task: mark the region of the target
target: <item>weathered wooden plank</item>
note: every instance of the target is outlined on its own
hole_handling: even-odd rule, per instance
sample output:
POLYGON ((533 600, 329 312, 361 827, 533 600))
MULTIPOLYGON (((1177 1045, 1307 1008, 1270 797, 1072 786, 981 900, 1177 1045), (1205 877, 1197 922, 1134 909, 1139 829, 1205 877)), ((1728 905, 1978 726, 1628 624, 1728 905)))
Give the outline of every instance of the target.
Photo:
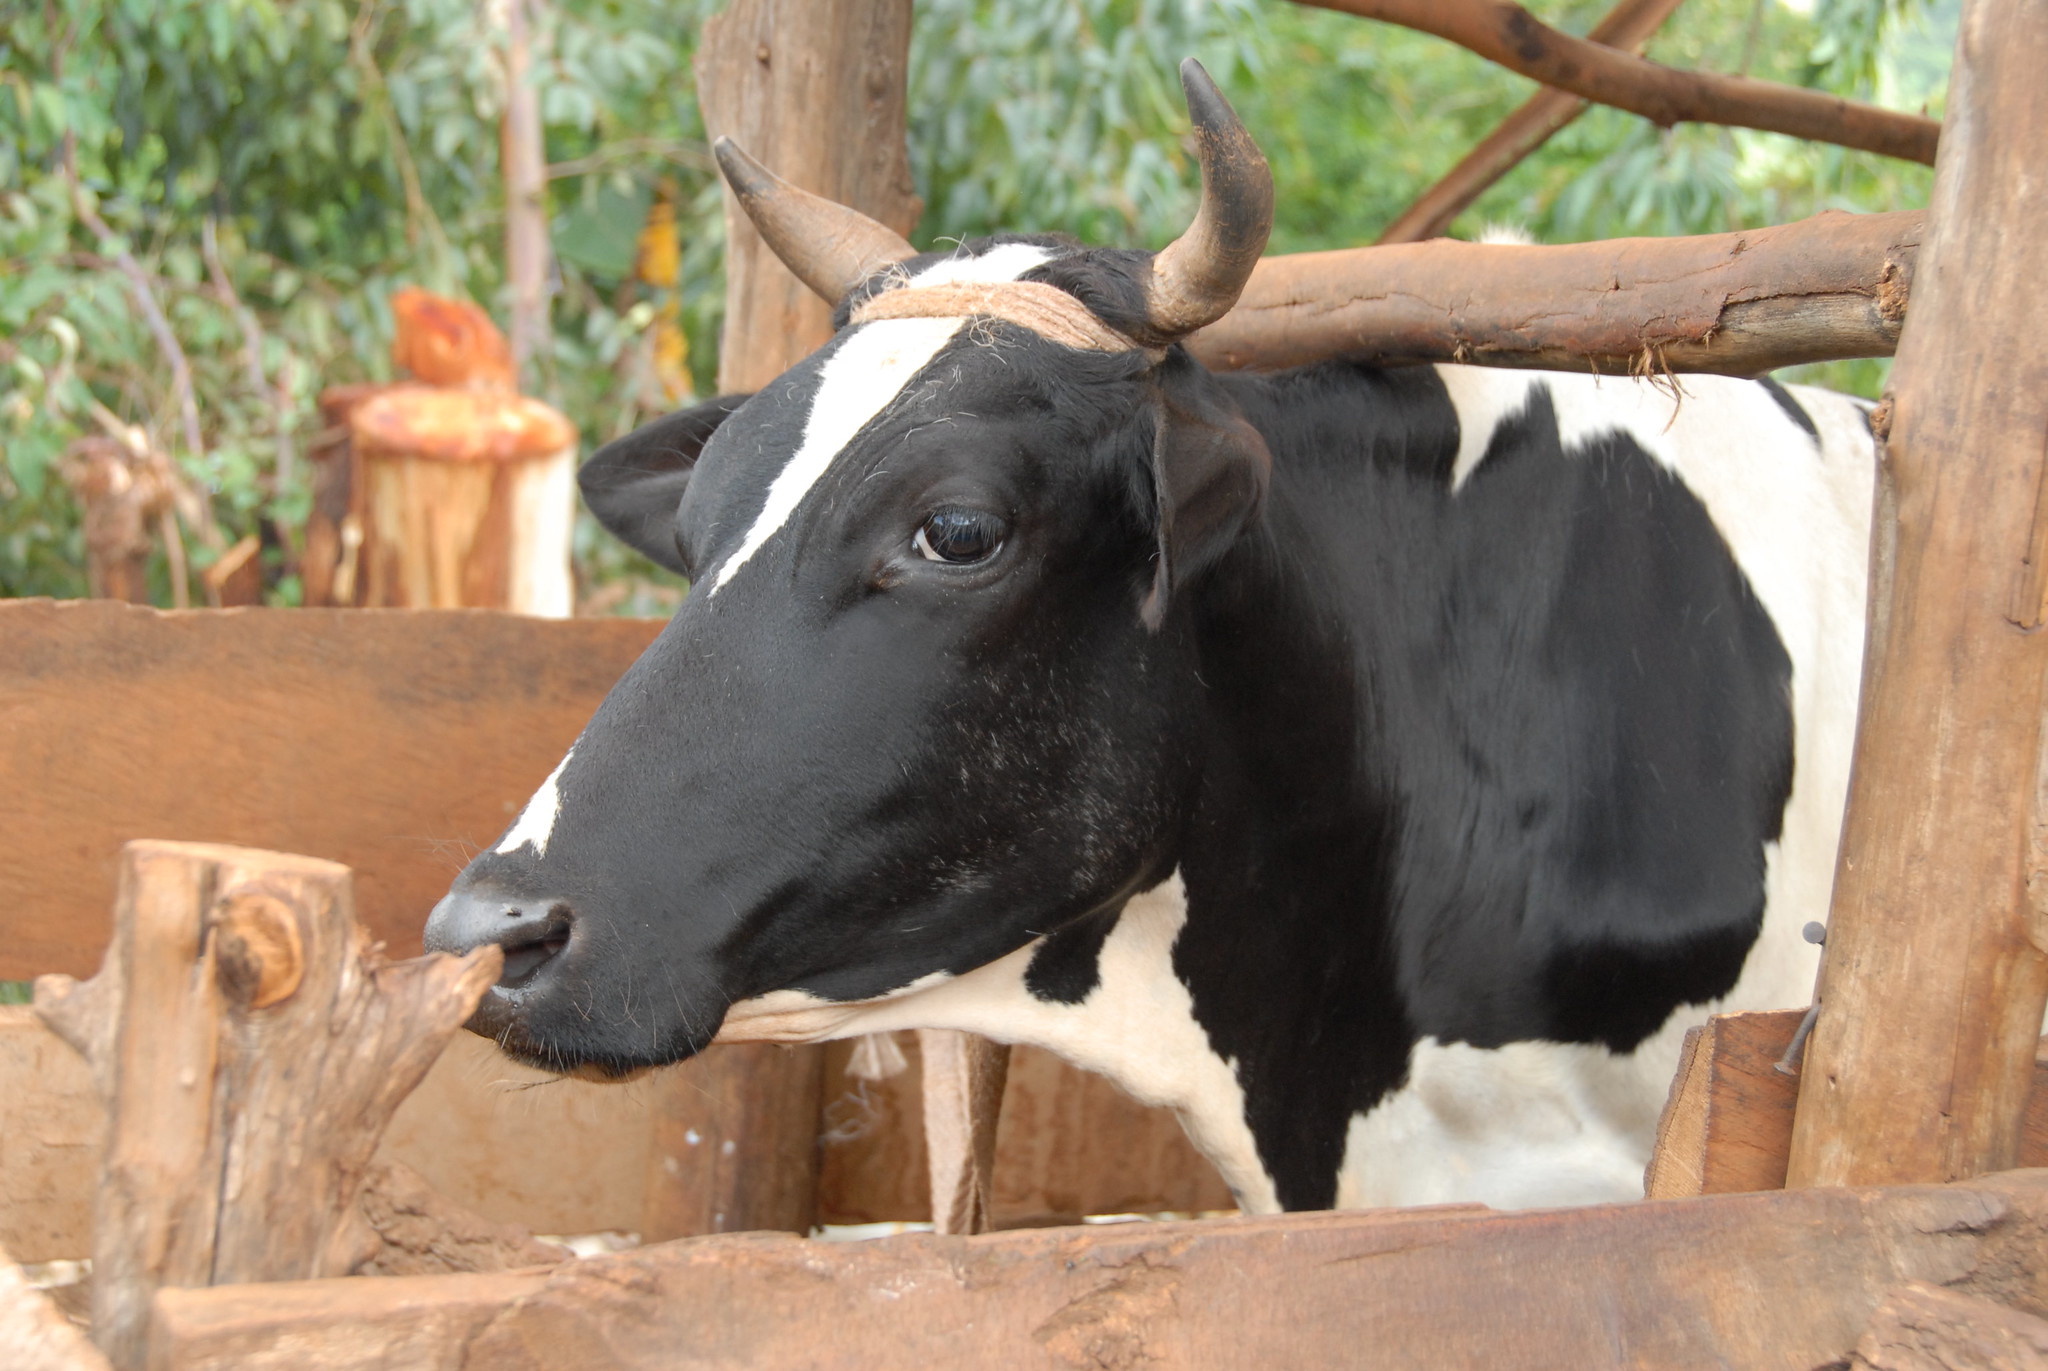
MULTIPOLYGON (((1659 1125, 1655 1149, 1645 1177, 1646 1196, 1655 1199, 1776 1189, 1785 1185, 1800 1077, 1778 1070, 1793 1042, 1804 1011, 1790 1010, 1719 1015, 1687 1035, 1679 1069, 1659 1125)), ((2019 1167, 2048 1167, 2048 1036, 2040 1040, 2018 1159, 2019 1167)))
POLYGON ((1660 1123, 1656 1146, 1645 1179, 1645 1194, 1652 1199, 1776 1189, 1783 1187, 1798 1085, 1797 1077, 1777 1070, 1804 1014, 1800 1009, 1719 1015, 1689 1033, 1672 1093, 1660 1123))
POLYGON ((847 1245, 751 1234, 674 1243, 529 1273, 164 1291, 156 1303, 157 1371, 301 1371, 382 1364, 426 1371, 756 1367, 857 1368, 1204 1368, 1357 1366, 1724 1367, 1802 1371, 1846 1356, 1887 1290, 1918 1279, 2038 1312, 2048 1300, 2048 1173, 2018 1172, 1948 1187, 1798 1191, 1509 1214, 1425 1210, 1028 1231, 965 1238, 918 1235, 847 1245))
MULTIPOLYGON (((990 1210, 994 1228, 1076 1222, 1086 1214, 1197 1213, 1234 1209, 1235 1200, 1212 1166, 1196 1152, 1170 1111, 1141 1106, 1104 1078, 1079 1071, 1039 1048, 1013 1048, 999 1123, 990 1210)), ((899 1073, 873 1081, 848 1071, 854 1043, 832 1044, 823 1128, 824 1156, 819 1190, 820 1222, 844 1224, 931 1217, 921 1097, 922 1067, 917 1034, 895 1035, 907 1063, 899 1073)))
POLYGON ((0 601, 0 794, 35 799, 7 806, 9 858, 0 864, 0 979, 26 979, 45 972, 90 975, 106 946, 120 844, 141 836, 228 842, 324 857, 355 868, 362 922, 398 956, 416 954, 425 915, 472 850, 496 837, 555 765, 611 685, 662 626, 643 620, 544 621, 488 611, 251 610, 163 612, 105 602, 0 601))
POLYGON ((1946 1180, 2015 1164, 2048 986, 2048 635, 2048 343, 2038 324, 2048 306, 2048 180, 2038 173, 2048 162, 2048 29, 2039 0, 1965 0, 1913 309, 1898 351, 1874 524, 1868 641, 1854 769, 1832 901, 1817 1023, 1807 1048, 1788 1183, 1834 1185, 1946 1180))

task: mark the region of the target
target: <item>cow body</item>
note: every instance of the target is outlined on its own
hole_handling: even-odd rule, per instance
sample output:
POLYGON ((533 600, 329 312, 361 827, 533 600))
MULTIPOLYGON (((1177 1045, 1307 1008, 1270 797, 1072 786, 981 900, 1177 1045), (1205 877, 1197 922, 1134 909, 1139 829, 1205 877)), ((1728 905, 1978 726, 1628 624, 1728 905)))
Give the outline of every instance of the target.
POLYGON ((1672 384, 1452 367, 1381 370, 1335 362, 1271 376, 1210 376, 1175 343, 1229 307, 1264 243, 1271 178, 1207 77, 1185 66, 1206 198, 1190 233, 1158 256, 1005 236, 922 257, 879 226, 778 183, 726 145, 718 153, 746 208, 799 275, 840 303, 835 339, 766 389, 668 417, 597 453, 582 473, 586 499, 614 532, 693 579, 693 592, 498 844, 472 862, 428 922, 430 948, 506 947, 506 970, 471 1024, 527 1061, 618 1077, 728 1041, 809 1041, 908 1027, 954 1027, 1048 1048, 1177 1113, 1249 1211, 1469 1199, 1513 1206, 1635 1195, 1682 1028, 1715 1008, 1804 1004, 1815 964, 1798 928, 1826 913, 1857 698, 1873 444, 1860 406, 1836 396, 1703 376, 1672 384))
POLYGON ((991 964, 882 1001, 840 1005, 797 990, 744 1001, 728 1012, 728 1039, 802 1042, 896 1028, 951 1027, 1045 1047, 1178 1114, 1250 1210, 1478 1201, 1505 1207, 1634 1197, 1685 1029, 1720 1009, 1796 1007, 1811 996, 1816 954, 1799 929, 1826 914, 1851 749, 1860 658, 1872 450, 1863 406, 1834 394, 1711 377, 1686 378, 1682 397, 1642 381, 1449 366, 1393 373, 1334 365, 1234 383, 1275 453, 1264 525, 1214 576, 1203 675, 1233 774, 1200 814, 1172 877, 1098 922, 1039 938, 991 964), (1570 960, 1603 924, 1627 950, 1570 960), (1615 870, 1558 872, 1605 856, 1615 870))

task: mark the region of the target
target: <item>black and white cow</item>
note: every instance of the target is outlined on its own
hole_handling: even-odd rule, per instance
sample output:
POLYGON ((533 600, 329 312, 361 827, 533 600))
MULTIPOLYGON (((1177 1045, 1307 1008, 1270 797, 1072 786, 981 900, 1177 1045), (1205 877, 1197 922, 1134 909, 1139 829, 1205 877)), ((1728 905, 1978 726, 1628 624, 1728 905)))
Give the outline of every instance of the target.
POLYGON ((1671 391, 1623 379, 1444 366, 1381 370, 1336 361, 1269 376, 1210 375, 1173 342, 1228 309, 1264 243, 1272 193, 1263 160, 1199 68, 1184 71, 1204 165, 1204 205, 1188 235, 1159 256, 1013 236, 920 256, 884 228, 781 184, 728 145, 720 159, 765 236, 803 278, 841 302, 836 337, 764 390, 670 416, 599 452, 583 470, 585 496, 609 528, 694 581, 692 594, 497 845, 470 864, 431 918, 430 947, 506 946, 507 969, 472 1024, 519 1056, 560 1069, 619 1076, 730 1040, 814 1041, 899 1027, 953 1027, 1046 1047, 1177 1113, 1249 1211, 1465 1200, 1524 1206, 1635 1196, 1681 1032, 1714 1008, 1803 1005, 1816 968, 1797 930, 1825 913, 1848 770, 1861 645, 1873 443, 1859 405, 1826 393, 1700 375, 1671 391))

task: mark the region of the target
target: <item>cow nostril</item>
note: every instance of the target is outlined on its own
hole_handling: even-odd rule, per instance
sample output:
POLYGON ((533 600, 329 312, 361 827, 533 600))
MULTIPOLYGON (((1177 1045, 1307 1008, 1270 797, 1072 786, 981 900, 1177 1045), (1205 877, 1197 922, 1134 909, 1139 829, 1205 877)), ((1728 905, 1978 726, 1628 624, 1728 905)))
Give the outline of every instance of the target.
POLYGON ((552 907, 547 920, 537 921, 529 928, 513 931, 500 941, 504 951, 504 965, 497 984, 504 988, 519 988, 529 983, 542 967, 566 947, 570 939, 572 919, 568 905, 558 904, 552 907))

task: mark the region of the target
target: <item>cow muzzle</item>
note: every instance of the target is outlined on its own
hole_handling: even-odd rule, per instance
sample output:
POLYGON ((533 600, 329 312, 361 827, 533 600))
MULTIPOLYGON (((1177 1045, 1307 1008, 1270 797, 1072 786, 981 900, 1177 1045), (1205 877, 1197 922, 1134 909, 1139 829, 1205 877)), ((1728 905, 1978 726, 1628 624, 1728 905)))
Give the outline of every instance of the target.
POLYGON ((472 891, 452 892, 436 904, 425 927, 424 941, 427 951, 463 954, 489 943, 504 948, 504 967, 496 984, 498 989, 519 990, 533 986, 568 946, 574 933, 574 915, 569 905, 561 901, 513 899, 472 891))

